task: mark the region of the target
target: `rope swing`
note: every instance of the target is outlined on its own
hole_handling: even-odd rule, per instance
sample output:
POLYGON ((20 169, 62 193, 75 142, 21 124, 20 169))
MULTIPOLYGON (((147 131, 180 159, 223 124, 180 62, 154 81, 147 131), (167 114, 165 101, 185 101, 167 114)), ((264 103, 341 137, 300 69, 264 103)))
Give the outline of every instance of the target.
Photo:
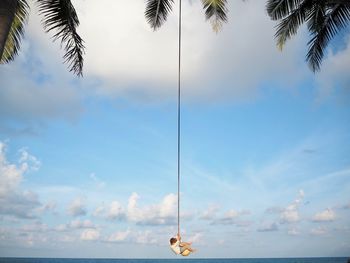
POLYGON ((177 221, 178 227, 178 233, 180 236, 180 141, 181 129, 180 131, 181 125, 181 93, 181 25, 182 5, 181 0, 179 0, 179 19, 178 40, 178 103, 177 130, 178 149, 177 150, 177 171, 178 187, 177 191, 178 201, 178 223, 177 221))

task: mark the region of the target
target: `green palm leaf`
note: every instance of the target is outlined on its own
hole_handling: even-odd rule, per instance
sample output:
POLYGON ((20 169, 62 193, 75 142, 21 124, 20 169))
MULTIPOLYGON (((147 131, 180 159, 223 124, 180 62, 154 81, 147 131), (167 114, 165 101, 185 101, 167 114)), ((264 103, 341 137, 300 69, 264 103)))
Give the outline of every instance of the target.
POLYGON ((313 5, 312 1, 304 1, 287 16, 281 20, 281 21, 277 26, 277 28, 275 36, 277 39, 277 45, 281 51, 286 41, 292 37, 292 35, 295 35, 300 26, 305 22, 313 5))
POLYGON ((210 21, 212 25, 213 31, 217 32, 221 29, 224 22, 227 22, 227 15, 228 9, 226 8, 227 2, 226 0, 202 0, 203 6, 205 13, 206 19, 210 21))
POLYGON ((44 17, 43 22, 46 32, 53 30, 57 31, 53 37, 54 41, 60 39, 62 46, 64 43, 64 48, 65 52, 64 57, 64 62, 68 64, 71 72, 72 71, 79 76, 82 76, 83 62, 84 47, 82 38, 79 35, 76 30, 79 24, 78 17, 74 8, 70 0, 37 0, 39 7, 39 11, 44 17))
POLYGON ((310 19, 308 26, 309 29, 312 34, 312 39, 308 42, 309 48, 306 59, 308 62, 310 67, 314 72, 319 71, 322 60, 324 56, 324 52, 329 42, 341 29, 345 28, 350 21, 350 6, 347 6, 340 4, 333 6, 327 10, 328 9, 324 6, 317 5, 317 10, 314 10, 313 15, 310 19))
POLYGON ((174 2, 174 0, 147 0, 146 5, 145 16, 147 21, 153 29, 154 30, 155 30, 162 26, 162 25, 167 19, 167 17, 169 13, 172 9, 172 5, 174 2))
POLYGON ((304 0, 306 1, 300 0, 268 0, 266 7, 267 12, 269 16, 270 16, 272 20, 278 20, 283 18, 289 15, 296 9, 300 6, 301 2, 310 2, 310 0, 304 0))
POLYGON ((1 64, 7 63, 13 60, 18 53, 20 47, 20 43, 22 38, 24 34, 24 26, 27 20, 28 15, 29 7, 25 0, 18 0, 15 12, 14 18, 11 25, 10 30, 5 43, 3 53, 0 59, 1 64))

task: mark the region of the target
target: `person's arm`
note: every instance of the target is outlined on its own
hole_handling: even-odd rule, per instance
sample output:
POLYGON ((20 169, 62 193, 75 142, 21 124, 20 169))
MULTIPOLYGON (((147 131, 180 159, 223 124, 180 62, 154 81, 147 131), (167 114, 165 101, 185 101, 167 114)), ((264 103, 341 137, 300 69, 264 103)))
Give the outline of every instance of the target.
POLYGON ((181 237, 179 233, 177 233, 177 237, 176 235, 178 241, 182 242, 181 241, 181 237))
POLYGON ((180 246, 181 241, 180 240, 179 236, 177 234, 177 240, 175 244, 175 246, 180 246))

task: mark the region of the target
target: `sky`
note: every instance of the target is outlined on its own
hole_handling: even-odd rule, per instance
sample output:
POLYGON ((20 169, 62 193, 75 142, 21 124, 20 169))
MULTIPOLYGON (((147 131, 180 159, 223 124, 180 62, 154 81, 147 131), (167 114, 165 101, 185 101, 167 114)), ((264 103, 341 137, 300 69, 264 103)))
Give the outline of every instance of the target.
MULTIPOLYGON (((144 18, 145 1, 102 0, 98 1, 73 0, 81 23, 78 30, 85 42, 84 78, 78 78, 71 74, 62 60, 60 45, 51 41, 52 34, 44 34, 35 6, 31 5, 31 12, 20 54, 14 62, 0 67, 0 255, 27 257, 174 258, 167 242, 177 232, 177 15, 174 11, 160 30, 152 32, 144 18)), ((274 23, 267 16, 263 1, 229 1, 229 21, 217 35, 205 20, 200 1, 183 1, 183 35, 181 147, 181 233, 184 240, 192 241, 198 252, 192 257, 279 257, 350 256, 350 91, 350 30, 345 30, 330 44, 320 72, 313 74, 305 63, 308 35, 304 28, 279 52, 274 39, 274 23)))

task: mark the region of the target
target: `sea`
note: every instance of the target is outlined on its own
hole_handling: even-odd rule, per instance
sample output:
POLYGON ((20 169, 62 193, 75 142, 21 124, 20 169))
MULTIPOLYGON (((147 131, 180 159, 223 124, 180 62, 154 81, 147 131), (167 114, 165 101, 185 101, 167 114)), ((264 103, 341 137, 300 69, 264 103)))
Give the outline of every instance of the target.
POLYGON ((323 257, 321 258, 273 258, 235 259, 190 259, 186 258, 172 259, 83 259, 55 258, 0 258, 0 263, 184 263, 185 260, 188 263, 346 263, 350 262, 349 258, 343 257, 323 257))

